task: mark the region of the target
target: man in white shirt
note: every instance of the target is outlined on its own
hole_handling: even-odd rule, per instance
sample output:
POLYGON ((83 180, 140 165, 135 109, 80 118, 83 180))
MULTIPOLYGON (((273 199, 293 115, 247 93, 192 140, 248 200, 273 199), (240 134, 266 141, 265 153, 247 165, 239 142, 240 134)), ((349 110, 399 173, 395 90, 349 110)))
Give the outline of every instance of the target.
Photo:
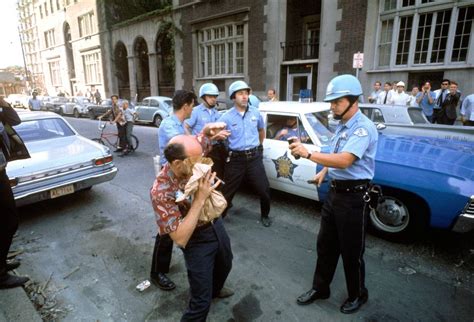
POLYGON ((384 87, 384 91, 381 92, 378 96, 377 100, 377 104, 390 104, 391 96, 392 95, 391 90, 391 83, 389 82, 385 82, 384 87))
POLYGON ((390 99, 390 104, 393 105, 407 106, 407 104, 409 100, 409 95, 404 92, 405 86, 405 82, 401 81, 396 84, 397 86, 397 92, 393 93, 390 99))
POLYGON ((408 106, 411 107, 419 107, 419 105, 416 101, 416 97, 419 92, 419 87, 415 86, 413 86, 411 93, 411 95, 409 97, 408 106))
POLYGON ((369 103, 373 103, 372 104, 377 102, 378 96, 381 92, 382 94, 382 90, 381 88, 382 86, 380 81, 376 81, 374 84, 374 89, 373 91, 368 98, 369 103))

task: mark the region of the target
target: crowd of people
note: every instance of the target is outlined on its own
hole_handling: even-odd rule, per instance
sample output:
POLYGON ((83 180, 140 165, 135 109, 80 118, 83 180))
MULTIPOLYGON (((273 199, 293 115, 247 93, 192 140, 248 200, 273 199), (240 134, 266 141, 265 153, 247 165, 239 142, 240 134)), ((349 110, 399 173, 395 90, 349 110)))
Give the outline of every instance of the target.
POLYGON ((425 81, 420 87, 413 85, 410 91, 405 91, 406 86, 403 81, 385 82, 382 90, 382 82, 376 81, 373 86, 373 90, 368 97, 368 102, 373 104, 394 105, 412 107, 421 107, 423 113, 431 123, 450 125, 454 125, 460 114, 462 124, 469 126, 473 125, 474 116, 472 112, 474 98, 472 94, 464 98, 458 88, 458 83, 452 80, 447 79, 443 79, 441 83, 441 88, 433 90, 430 81, 425 81))

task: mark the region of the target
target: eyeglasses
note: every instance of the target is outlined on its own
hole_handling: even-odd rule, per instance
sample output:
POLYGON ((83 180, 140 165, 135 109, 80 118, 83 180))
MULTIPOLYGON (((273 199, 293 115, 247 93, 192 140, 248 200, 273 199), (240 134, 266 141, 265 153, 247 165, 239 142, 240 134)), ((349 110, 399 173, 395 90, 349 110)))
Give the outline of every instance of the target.
POLYGON ((443 83, 440 85, 449 85, 449 83, 443 83))

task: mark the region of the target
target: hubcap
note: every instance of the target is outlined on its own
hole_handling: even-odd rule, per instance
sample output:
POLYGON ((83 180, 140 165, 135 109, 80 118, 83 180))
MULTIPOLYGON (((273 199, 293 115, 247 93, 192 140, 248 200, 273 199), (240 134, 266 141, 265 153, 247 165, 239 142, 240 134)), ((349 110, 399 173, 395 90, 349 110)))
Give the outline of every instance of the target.
POLYGON ((410 219, 409 212, 406 206, 399 200, 395 198, 391 197, 384 197, 379 203, 376 209, 370 211, 370 217, 374 226, 380 230, 391 233, 396 233, 401 232, 407 228, 410 219))

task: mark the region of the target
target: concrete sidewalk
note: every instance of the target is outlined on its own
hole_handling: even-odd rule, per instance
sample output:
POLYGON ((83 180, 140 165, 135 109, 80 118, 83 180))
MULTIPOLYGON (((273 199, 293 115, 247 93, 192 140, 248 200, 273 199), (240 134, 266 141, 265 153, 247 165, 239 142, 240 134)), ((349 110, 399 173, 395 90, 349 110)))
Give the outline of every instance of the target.
POLYGON ((0 322, 21 321, 42 321, 40 316, 29 299, 24 289, 20 287, 9 289, 0 289, 0 322))

